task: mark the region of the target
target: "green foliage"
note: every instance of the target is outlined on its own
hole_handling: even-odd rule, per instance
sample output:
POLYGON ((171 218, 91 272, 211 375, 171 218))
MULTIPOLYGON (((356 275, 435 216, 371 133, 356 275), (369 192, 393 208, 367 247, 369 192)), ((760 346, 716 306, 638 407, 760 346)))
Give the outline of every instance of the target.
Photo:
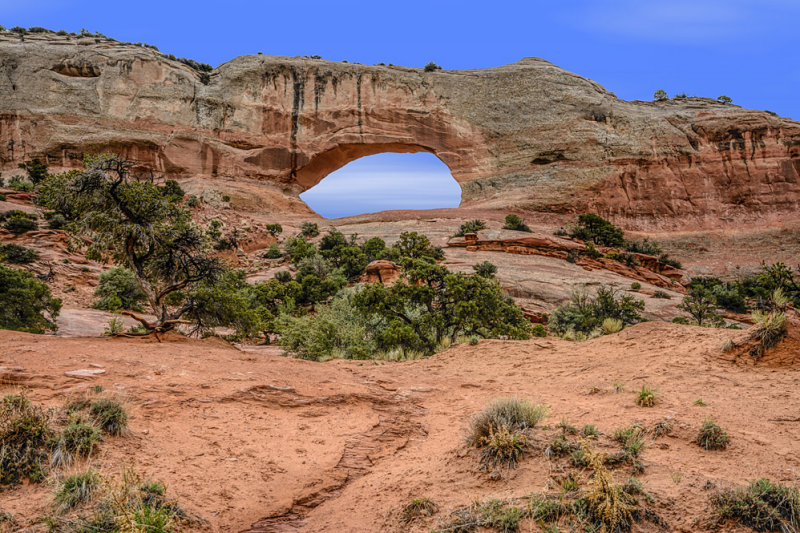
POLYGON ((614 260, 623 263, 628 266, 633 268, 640 265, 640 263, 637 256, 634 254, 626 252, 615 252, 614 251, 606 253, 606 258, 614 260))
POLYGON ((100 478, 99 474, 92 470, 88 470, 80 474, 73 474, 61 480, 55 496, 55 502, 60 512, 65 512, 73 508, 78 505, 88 502, 100 486, 100 478))
POLYGON ((120 435, 126 430, 128 421, 127 414, 123 407, 117 402, 111 399, 103 398, 92 402, 89 407, 89 411, 97 425, 104 431, 112 435, 120 435))
POLYGON ((146 295, 141 289, 135 276, 131 270, 121 266, 110 269, 99 276, 99 284, 93 294, 100 299, 93 303, 94 308, 114 311, 121 309, 141 310, 141 303, 146 300, 146 295))
POLYGON ((596 248, 593 242, 587 242, 584 247, 583 254, 592 259, 597 259, 603 256, 596 248))
POLYGON ((696 441, 699 446, 707 450, 718 450, 726 448, 730 440, 728 434, 719 426, 711 420, 705 420, 702 424, 697 436, 696 441))
POLYGON ((266 252, 265 257, 269 259, 277 259, 283 257, 283 253, 280 248, 280 246, 276 243, 271 243, 266 252))
POLYGON ((152 178, 130 174, 133 163, 114 156, 103 155, 85 158, 85 169, 49 176, 39 190, 39 201, 45 206, 61 214, 69 221, 68 230, 77 237, 87 237, 91 243, 86 250, 87 259, 109 261, 131 269, 156 319, 153 324, 144 318, 136 318, 150 331, 169 331, 189 313, 196 319, 203 312, 197 307, 204 294, 195 298, 194 291, 203 291, 224 278, 226 269, 219 259, 208 255, 208 242, 205 235, 192 221, 190 211, 176 200, 178 192, 174 186, 159 186, 152 178), (179 306, 167 305, 175 292, 185 293, 184 303, 179 306))
POLYGON ((546 418, 549 410, 546 405, 537 404, 525 399, 500 397, 495 399, 488 405, 471 421, 468 444, 472 446, 479 446, 488 439, 494 430, 504 427, 511 431, 520 432, 534 428, 546 418))
POLYGON ((283 232, 283 229, 280 223, 273 223, 271 224, 266 224, 265 227, 266 231, 268 231, 272 236, 276 236, 283 232))
POLYGON ((48 229, 62 229, 67 223, 66 218, 60 214, 56 213, 51 215, 48 220, 48 229))
POLYGON ((343 294, 333 299, 330 304, 317 306, 316 314, 297 317, 284 316, 280 319, 278 330, 281 335, 280 343, 283 347, 296 353, 302 358, 320 361, 336 357, 350 359, 368 359, 376 350, 376 344, 372 337, 374 332, 367 320, 353 307, 351 295, 343 294))
POLYGON ((720 95, 722 96, 717 97, 717 101, 723 104, 731 104, 732 102, 732 98, 729 98, 731 97, 724 95, 720 95))
POLYGON ((0 485, 17 484, 27 478, 34 482, 42 481, 50 444, 54 433, 50 426, 49 417, 42 407, 33 405, 25 396, 19 395, 4 396, 0 404, 0 464, 0 485))
POLYGON ((443 68, 434 62, 429 62, 423 68, 424 72, 434 72, 443 68))
POLYGON ((575 238, 585 241, 591 241, 597 245, 615 247, 620 247, 624 245, 624 234, 622 230, 603 218, 593 213, 580 214, 577 220, 577 224, 569 230, 569 236, 575 238))
POLYGON ((682 303, 677 306, 677 308, 684 311, 689 314, 698 326, 704 326, 718 327, 724 324, 724 319, 716 313, 717 307, 717 302, 711 285, 702 279, 691 280, 688 295, 684 297, 682 303))
POLYGON ((505 229, 528 232, 532 232, 531 231, 530 227, 525 224, 522 218, 515 214, 509 214, 505 217, 503 229, 505 229))
POLYGON ((402 508, 400 515, 400 520, 406 524, 410 523, 420 518, 430 517, 434 515, 438 512, 438 506, 428 497, 414 498, 402 508))
POLYGON ((291 262, 296 265, 301 261, 318 253, 316 245, 299 236, 297 237, 291 237, 284 241, 284 248, 291 262))
POLYGON ((644 308, 644 302, 624 294, 617 298, 618 291, 610 287, 602 286, 597 289, 594 298, 590 298, 585 291, 578 291, 574 292, 569 303, 561 305, 551 313, 548 323, 550 331, 562 336, 570 331, 576 333, 591 334, 602 327, 602 322, 608 318, 621 320, 623 326, 638 323, 641 319, 640 313, 644 308))
POLYGON ((31 192, 34 190, 35 184, 29 179, 19 175, 15 175, 8 179, 7 187, 15 191, 22 192, 31 192))
POLYGON ((543 324, 533 324, 531 332, 533 337, 546 337, 547 335, 547 330, 543 324))
POLYGON ((301 224, 300 230, 301 234, 307 238, 310 238, 318 236, 320 232, 317 223, 314 223, 306 221, 301 224))
POLYGON ((662 299, 671 299, 670 295, 664 291, 660 290, 655 290, 652 295, 651 297, 653 298, 662 299))
POLYGON ((774 310, 766 313, 759 311, 754 312, 752 316, 754 321, 754 329, 750 336, 752 340, 757 341, 757 345, 751 350, 751 354, 755 357, 760 357, 769 349, 775 346, 787 335, 786 314, 778 310, 774 310))
POLYGON ((638 393, 636 401, 637 405, 644 407, 651 407, 655 405, 657 398, 657 391, 644 385, 638 393))
POLYGON ((641 241, 625 241, 625 250, 629 252, 654 256, 658 257, 662 252, 659 244, 655 241, 651 241, 646 238, 641 241))
POLYGON ((0 308, 0 329, 8 329, 33 333, 42 333, 57 330, 55 320, 61 307, 61 300, 52 298, 49 287, 30 273, 22 270, 7 268, 0 265, 0 300, 3 304, 0 308))
POLYGON ((390 287, 379 284, 368 285, 354 296, 354 305, 371 322, 383 321, 384 327, 376 334, 379 348, 388 350, 399 347, 432 355, 443 340, 448 339, 453 342, 460 336, 496 337, 503 335, 517 339, 530 337, 530 327, 522 312, 509 297, 505 296, 496 281, 480 277, 451 272, 446 268, 418 259, 405 259, 402 263, 403 269, 401 279, 390 287))
POLYGON ((637 282, 633 282, 632 284, 631 282, 631 290, 637 290, 641 289, 641 283, 637 282))
POLYGON ((654 96, 654 100, 657 101, 666 101, 668 98, 667 92, 662 89, 660 89, 655 91, 654 96))
POLYGON ((91 454, 102 439, 102 435, 101 430, 89 422, 79 417, 72 417, 67 425, 63 428, 58 445, 62 450, 72 455, 80 457, 85 457, 91 454))
POLYGON ((468 233, 476 233, 482 230, 487 229, 486 223, 482 220, 478 219, 474 219, 466 222, 461 225, 458 230, 453 236, 463 236, 468 233))
POLYGON ((36 221, 26 216, 7 216, 3 227, 16 235, 20 235, 29 231, 34 231, 38 229, 38 225, 36 221))
POLYGON ((493 278, 497 271, 497 267, 492 263, 488 261, 483 261, 483 262, 473 265, 473 269, 476 274, 482 277, 487 278, 493 278))
POLYGON ((742 488, 722 490, 711 497, 711 503, 715 508, 721 520, 730 520, 759 531, 788 532, 800 530, 800 490, 764 479, 760 479, 750 483, 747 487, 742 488))
MULTIPOLYGON (((414 232, 403 232, 398 239, 389 249, 384 250, 382 258, 396 262, 401 262, 402 259, 420 259, 429 262, 434 262, 444 259, 444 254, 441 248, 433 246, 427 236, 414 232)), ((365 243, 365 249, 367 244, 376 249, 380 247, 379 243, 370 240, 365 243)))
POLYGON ((177 181, 173 179, 167 179, 162 187, 162 194, 173 202, 179 202, 183 201, 185 194, 184 190, 182 189, 177 181))
POLYGON ((356 242, 354 234, 349 241, 348 241, 342 233, 332 228, 327 234, 320 239, 318 248, 322 256, 330 261, 335 267, 339 268, 344 276, 349 280, 353 280, 364 272, 366 266, 370 260, 367 255, 363 250, 356 242))
POLYGON ((511 429, 506 426, 489 427, 489 435, 481 440, 476 446, 481 448, 481 463, 484 468, 488 469, 503 466, 510 468, 515 468, 523 454, 526 452, 529 445, 528 439, 524 432, 516 429, 511 429))
POLYGON ((0 261, 15 264, 26 264, 34 262, 39 259, 39 254, 35 251, 20 245, 13 244, 13 243, 4 245, 0 243, 0 261))
POLYGON ((197 208, 201 206, 201 204, 200 200, 196 195, 192 194, 187 198, 186 202, 186 206, 190 208, 197 208))
POLYGON ((19 164, 18 167, 26 171, 28 179, 35 185, 39 184, 47 178, 48 174, 48 165, 37 158, 33 158, 31 161, 27 161, 19 164))

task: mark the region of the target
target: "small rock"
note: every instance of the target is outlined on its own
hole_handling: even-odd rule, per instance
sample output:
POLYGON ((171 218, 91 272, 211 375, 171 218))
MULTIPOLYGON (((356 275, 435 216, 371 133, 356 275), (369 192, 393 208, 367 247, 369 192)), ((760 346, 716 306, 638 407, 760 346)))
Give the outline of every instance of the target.
POLYGON ((92 378, 97 376, 97 375, 105 373, 105 369, 77 369, 79 370, 67 371, 63 374, 69 377, 86 378, 92 378))

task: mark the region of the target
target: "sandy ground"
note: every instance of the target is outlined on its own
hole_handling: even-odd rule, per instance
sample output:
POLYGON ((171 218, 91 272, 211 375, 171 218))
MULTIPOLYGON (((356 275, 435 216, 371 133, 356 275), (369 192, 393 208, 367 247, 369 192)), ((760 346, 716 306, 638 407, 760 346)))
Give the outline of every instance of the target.
MULTIPOLYGON (((788 483, 800 479, 800 418, 800 344, 795 331, 790 339, 759 363, 719 348, 726 339, 747 337, 747 331, 715 330, 650 321, 582 344, 551 338, 522 341, 481 341, 477 346, 459 345, 428 359, 403 363, 343 361, 317 363, 282 357, 276 347, 250 347, 245 352, 216 339, 195 341, 172 337, 160 343, 152 339, 59 338, 0 331, 0 392, 6 394, 25 387, 33 400, 56 406, 98 384, 123 400, 131 415, 129 436, 108 438, 89 462, 110 475, 131 464, 147 477, 162 480, 183 506, 208 521, 191 529, 214 531, 287 531, 318 532, 428 531, 453 509, 482 498, 523 496, 550 488, 561 467, 544 456, 541 450, 554 431, 536 430, 534 451, 515 469, 496 479, 480 469, 476 453, 464 445, 469 419, 496 396, 519 396, 551 406, 550 425, 564 418, 574 425, 593 424, 606 434, 637 421, 649 426, 668 418, 674 429, 670 436, 650 442, 642 455, 646 470, 641 479, 670 531, 699 531, 712 528, 713 516, 708 505, 707 481, 719 487, 740 484, 761 476, 788 483), (440 513, 428 521, 405 527, 397 523, 397 509, 414 497, 429 496, 439 505, 440 513), (731 445, 724 451, 704 451, 692 442, 701 421, 711 417, 731 434, 731 445), (659 389, 657 406, 643 409, 635 404, 635 390, 644 384, 659 389), (64 371, 102 367, 105 372, 89 379, 67 378, 64 371), (693 404, 700 397, 707 406, 693 404)), ((12 513, 23 526, 34 523, 51 510, 53 488, 46 483, 0 493, 0 509, 12 513)), ((525 523, 522 531, 538 531, 538 525, 525 523)), ((646 523, 635 530, 648 531, 655 527, 646 523)))

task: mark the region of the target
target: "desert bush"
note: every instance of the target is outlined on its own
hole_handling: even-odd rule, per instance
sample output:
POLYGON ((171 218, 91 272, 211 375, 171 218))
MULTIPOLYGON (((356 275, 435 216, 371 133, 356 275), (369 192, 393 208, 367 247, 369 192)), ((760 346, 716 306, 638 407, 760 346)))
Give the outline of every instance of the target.
POLYGON ((653 298, 666 299, 671 299, 670 295, 664 291, 660 290, 655 290, 652 295, 651 297, 653 298))
POLYGON ((605 466, 601 454, 594 453, 585 446, 589 464, 594 473, 585 496, 588 514, 607 531, 629 530, 634 520, 634 512, 637 502, 632 496, 623 491, 621 486, 615 481, 611 472, 605 466))
POLYGON ((15 191, 22 192, 33 192, 35 185, 31 180, 20 175, 16 175, 9 178, 7 183, 7 187, 15 191))
POLYGON ((760 479, 750 483, 747 487, 734 489, 725 489, 712 495, 711 501, 721 520, 729 520, 751 528, 756 531, 791 532, 800 530, 800 490, 764 479, 760 479))
POLYGON ((479 341, 479 338, 476 336, 471 336, 469 340, 469 345, 472 346, 478 345, 479 341))
POLYGON ((594 298, 590 298, 585 291, 575 291, 571 297, 571 301, 560 306, 551 313, 548 322, 550 331, 562 336, 575 337, 579 334, 588 335, 601 328, 604 320, 609 318, 618 320, 622 322, 623 327, 640 321, 642 316, 638 313, 644 309, 644 301, 635 299, 629 295, 616 296, 619 292, 610 287, 602 286, 597 289, 594 298))
POLYGON ((278 328, 281 346, 296 353, 302 358, 320 361, 336 357, 350 359, 368 359, 377 349, 376 344, 371 335, 370 324, 353 305, 350 295, 339 295, 330 304, 317 306, 316 314, 297 317, 281 316, 278 328))
POLYGON ((4 303, 0 308, 0 329, 8 329, 33 333, 43 333, 49 330, 54 332, 57 328, 55 320, 61 307, 61 300, 52 298, 49 287, 30 273, 22 270, 0 266, 0 301, 4 303))
POLYGON ((434 72, 443 68, 434 62, 429 62, 423 68, 424 72, 434 72))
POLYGON ((637 458, 643 450, 645 445, 644 440, 645 430, 640 424, 634 424, 630 426, 616 430, 613 436, 614 440, 620 444, 624 453, 627 458, 637 458))
POLYGON ((434 515, 438 512, 438 507, 429 497, 421 497, 419 498, 415 498, 403 506, 400 513, 400 520, 406 524, 410 523, 420 518, 430 517, 434 515))
POLYGON ((192 194, 187 198, 186 202, 186 206, 190 208, 198 208, 202 205, 201 204, 200 200, 196 195, 192 194))
POLYGON ((622 230, 603 218, 595 214, 589 213, 579 215, 576 225, 569 229, 568 235, 572 237, 585 241, 590 241, 598 245, 604 246, 619 247, 624 245, 624 234, 622 230))
POLYGON ((505 217, 503 229, 505 229, 528 232, 532 232, 531 231, 530 227, 525 224, 522 218, 515 214, 509 214, 505 217))
POLYGON ((307 238, 315 237, 319 235, 319 229, 318 224, 306 221, 301 224, 300 230, 301 234, 307 238))
POLYGON ((486 469, 504 466, 515 469, 522 456, 527 450, 529 444, 528 439, 523 431, 511 429, 505 426, 501 426, 496 428, 490 426, 489 435, 476 445, 481 449, 481 466, 486 469))
POLYGON ((688 295, 683 298, 682 303, 676 307, 688 313, 698 326, 703 326, 718 327, 724 324, 724 319, 716 313, 717 307, 716 299, 709 284, 701 282, 695 283, 690 283, 688 295))
POLYGON ((141 305, 146 299, 146 295, 142 290, 135 275, 130 269, 120 266, 109 269, 99 275, 99 284, 93 294, 100 298, 92 304, 95 309, 112 310, 124 309, 141 310, 141 305))
POLYGON ((630 288, 631 286, 631 290, 637 290, 641 289, 641 284, 638 282, 632 282, 630 288))
POLYGON ((537 323, 532 326, 531 332, 532 336, 537 337, 546 337, 547 335, 547 330, 543 324, 539 324, 537 323))
POLYGON ((119 402, 107 398, 103 398, 92 402, 89 407, 89 411, 97 425, 104 431, 112 435, 121 435, 127 428, 128 418, 125 410, 119 402))
POLYGON ((731 97, 724 95, 720 95, 722 96, 717 97, 717 101, 723 104, 731 104, 732 102, 732 98, 729 98, 731 97))
POLYGON ((751 339, 758 343, 751 350, 751 355, 757 358, 762 356, 767 350, 775 346, 787 335, 786 318, 785 313, 776 310, 765 313, 760 311, 753 312, 752 317, 754 321, 754 329, 750 335, 751 339))
POLYGON ((39 254, 35 251, 23 246, 13 244, 0 245, 0 261, 15 264, 26 264, 34 262, 39 259, 39 254))
POLYGON ((266 231, 268 231, 272 236, 276 236, 282 233, 283 231, 281 224, 277 223, 272 223, 270 224, 266 224, 265 227, 266 231))
POLYGON ((280 248, 280 246, 276 243, 271 243, 266 252, 265 253, 265 257, 269 259, 277 259, 283 257, 283 253, 280 248))
POLYGON ((482 220, 478 219, 474 219, 466 222, 461 225, 458 230, 453 236, 463 236, 468 233, 476 233, 479 231, 487 229, 486 223, 482 220))
POLYGON ((546 418, 549 410, 547 406, 533 403, 526 399, 510 398, 501 397, 494 400, 470 422, 470 432, 467 443, 472 446, 480 446, 482 442, 489 438, 493 431, 502 427, 518 432, 533 428, 546 418))
POLYGON ((662 89, 660 89, 655 91, 654 96, 654 100, 657 101, 666 101, 668 98, 667 92, 662 89))
POLYGON ((662 252, 659 243, 645 238, 643 241, 626 241, 624 245, 626 251, 634 253, 637 253, 654 256, 658 257, 662 252))
POLYGON ((601 329, 604 335, 607 335, 617 333, 623 329, 623 324, 620 319, 612 318, 605 318, 601 324, 601 329))
POLYGON ((3 227, 7 230, 17 235, 25 233, 29 231, 34 231, 38 229, 38 225, 36 221, 28 217, 14 216, 6 219, 3 227))
POLYGON ((592 259, 597 259, 603 256, 596 248, 593 242, 586 242, 583 252, 584 255, 592 259))
POLYGON ((707 450, 714 450, 725 449, 729 442, 729 436, 723 429, 711 420, 705 420, 702 424, 697 436, 696 441, 699 446, 707 450))
POLYGON ((627 266, 632 267, 632 268, 640 265, 640 263, 637 256, 634 254, 626 252, 616 252, 612 251, 607 253, 605 257, 609 259, 617 261, 623 263, 627 266))
POLYGON ((73 457, 86 457, 92 453, 102 440, 102 433, 100 429, 87 420, 78 415, 73 415, 66 426, 61 431, 59 439, 53 454, 56 458, 53 462, 57 466, 62 464, 67 465, 71 464, 73 457))
POLYGON ((638 393, 636 400, 636 404, 642 407, 650 407, 654 406, 657 400, 657 390, 643 385, 641 389, 638 393))
MULTIPOLYGON (((400 235, 398 240, 389 248, 382 251, 381 258, 393 261, 397 263, 404 259, 420 259, 429 262, 435 262, 444 259, 444 254, 441 248, 433 246, 427 236, 414 232, 405 232, 400 235)), ((379 248, 381 245, 373 240, 367 241, 364 246, 366 254, 367 244, 375 248, 379 248)))
POLYGON ((37 158, 33 158, 32 160, 17 164, 19 168, 25 170, 29 181, 35 185, 39 184, 47 178, 48 174, 48 165, 37 158))
POLYGON ((492 278, 497 271, 497 267, 492 263, 488 261, 483 261, 483 262, 473 265, 473 269, 476 274, 482 277, 487 278, 492 278))
POLYGON ((100 477, 98 473, 92 470, 87 470, 86 472, 69 476, 60 481, 55 497, 55 504, 60 512, 65 512, 79 505, 90 501, 94 494, 100 486, 100 477))
POLYGON ((108 319, 106 326, 104 328, 104 336, 116 336, 122 334, 124 331, 124 322, 121 316, 113 316, 108 319))
POLYGON ((0 403, 0 485, 18 484, 26 478, 33 482, 39 482, 44 478, 48 453, 54 435, 47 412, 42 407, 32 404, 24 395, 10 395, 4 397, 0 403))
POLYGON ((67 223, 66 218, 62 215, 58 213, 54 213, 49 217, 48 222, 48 229, 62 229, 67 223))

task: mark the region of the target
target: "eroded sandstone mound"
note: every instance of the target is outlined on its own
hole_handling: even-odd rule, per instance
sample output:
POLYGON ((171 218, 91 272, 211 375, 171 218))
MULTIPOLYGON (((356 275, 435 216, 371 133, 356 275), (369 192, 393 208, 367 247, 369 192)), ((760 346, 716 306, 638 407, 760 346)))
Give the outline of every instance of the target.
POLYGON ((446 163, 462 187, 464 204, 558 212, 593 210, 630 227, 724 226, 748 220, 796 219, 800 192, 800 123, 765 112, 743 109, 700 97, 660 102, 624 101, 595 83, 534 57, 494 69, 432 72, 394 66, 376 66, 261 55, 240 56, 219 66, 205 79, 199 72, 152 49, 102 39, 3 35, 0 41, 0 161, 5 171, 27 158, 43 155, 53 167, 75 167, 86 152, 113 151, 127 156, 154 170, 200 181, 221 180, 261 199, 250 206, 280 212, 309 210, 297 196, 332 171, 361 156, 388 151, 431 151, 446 163))

